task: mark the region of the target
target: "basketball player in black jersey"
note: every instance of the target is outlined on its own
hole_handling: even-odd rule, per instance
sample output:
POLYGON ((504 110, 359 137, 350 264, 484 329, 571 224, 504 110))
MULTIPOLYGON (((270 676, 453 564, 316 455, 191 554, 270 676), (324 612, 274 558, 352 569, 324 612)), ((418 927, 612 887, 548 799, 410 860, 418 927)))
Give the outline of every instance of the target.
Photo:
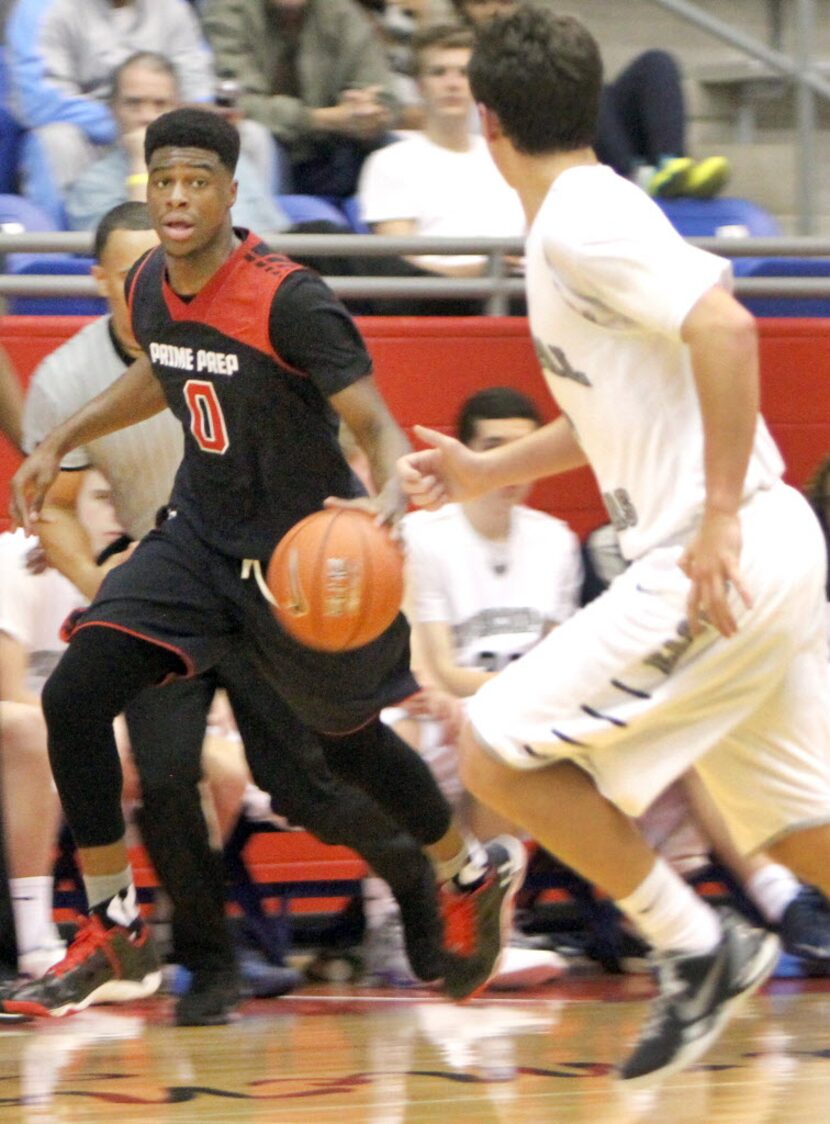
MULTIPOLYGON (((380 709, 418 690, 409 670, 408 628, 401 616, 374 642, 351 652, 328 654, 305 649, 280 630, 261 591, 263 567, 288 527, 332 498, 369 505, 385 520, 395 519, 406 506, 393 467, 408 445, 371 380, 371 360, 351 319, 317 276, 271 251, 255 236, 230 226, 239 138, 232 126, 210 111, 183 108, 160 118, 147 130, 148 204, 162 246, 139 261, 126 281, 134 331, 145 353, 113 385, 51 433, 19 470, 12 484, 14 519, 30 530, 63 456, 76 445, 171 408, 184 427, 185 449, 166 519, 104 583, 92 606, 75 621, 68 650, 43 692, 52 765, 65 813, 77 840, 91 914, 64 962, 2 1003, 6 1013, 25 1015, 64 1014, 95 1002, 129 999, 154 991, 158 975, 152 944, 138 914, 123 838, 119 770, 111 721, 141 689, 179 676, 213 672, 229 695, 255 779, 290 817, 305 823, 278 788, 297 769, 313 778, 319 763, 368 792, 394 821, 429 848, 442 892, 447 932, 438 972, 449 995, 462 998, 483 987, 497 960, 501 932, 523 870, 522 847, 508 836, 483 846, 460 836, 425 764, 378 719, 380 709), (336 439, 338 419, 346 421, 368 458, 379 494, 369 502, 342 456, 336 439)), ((320 836, 359 847, 357 825, 338 823, 335 814, 320 836)))

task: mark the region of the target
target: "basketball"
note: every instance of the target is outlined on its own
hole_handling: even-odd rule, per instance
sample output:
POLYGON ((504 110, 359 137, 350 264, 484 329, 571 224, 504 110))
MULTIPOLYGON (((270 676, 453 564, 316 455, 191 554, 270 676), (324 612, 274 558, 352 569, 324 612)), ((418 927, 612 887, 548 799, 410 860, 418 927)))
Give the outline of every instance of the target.
POLYGON ((293 526, 278 544, 268 566, 267 584, 276 602, 274 612, 281 626, 297 640, 308 647, 329 652, 343 651, 363 646, 378 637, 394 620, 400 609, 403 592, 403 555, 387 529, 376 524, 374 515, 355 508, 331 508, 314 513, 293 526))

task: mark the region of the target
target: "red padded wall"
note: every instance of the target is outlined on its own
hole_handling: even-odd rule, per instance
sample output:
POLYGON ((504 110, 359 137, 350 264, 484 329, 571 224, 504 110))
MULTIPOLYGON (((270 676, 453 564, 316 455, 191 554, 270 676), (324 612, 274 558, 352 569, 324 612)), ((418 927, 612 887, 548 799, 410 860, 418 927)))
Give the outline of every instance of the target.
MULTIPOLYGON (((397 419, 407 427, 416 422, 449 430, 457 409, 466 396, 483 385, 510 384, 525 390, 538 402, 546 418, 553 416, 552 404, 540 374, 523 319, 388 318, 377 317, 361 320, 361 326, 375 361, 377 380, 397 419)), ((801 486, 818 461, 830 451, 830 320, 760 320, 763 409, 787 462, 789 481, 801 486)), ((0 322, 0 336, 25 382, 39 360, 87 321, 79 318, 9 317, 0 322)), ((531 502, 568 520, 582 534, 605 519, 591 476, 584 470, 538 484, 531 502)), ((0 514, 8 507, 8 481, 18 458, 0 438, 0 514)))

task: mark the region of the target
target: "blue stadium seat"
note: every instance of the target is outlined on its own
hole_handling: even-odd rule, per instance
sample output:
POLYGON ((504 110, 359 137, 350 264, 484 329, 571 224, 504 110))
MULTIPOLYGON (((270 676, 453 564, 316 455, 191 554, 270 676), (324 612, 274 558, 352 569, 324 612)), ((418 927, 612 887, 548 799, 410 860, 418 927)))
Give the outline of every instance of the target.
POLYGON ((278 205, 284 212, 292 224, 314 221, 328 221, 345 227, 349 225, 347 217, 341 209, 329 199, 318 196, 298 194, 280 194, 275 197, 278 205))
POLYGON ((748 236, 769 237, 780 235, 781 231, 776 219, 761 207, 746 199, 735 197, 719 197, 714 199, 702 200, 682 197, 671 199, 656 199, 658 204, 678 231, 686 237, 748 236))
MULTIPOLYGON (((742 302, 756 317, 830 317, 830 297, 802 298, 779 297, 752 297, 742 298, 742 302)), ((776 257, 749 260, 749 267, 742 275, 752 277, 830 277, 830 260, 815 258, 797 258, 776 257)))
MULTIPOLYGON (((41 315, 60 316, 64 315, 97 316, 105 314, 107 310, 106 301, 102 298, 90 296, 72 296, 62 297, 18 296, 9 299, 9 313, 16 315, 41 315)), ((34 254, 25 256, 30 259, 9 272, 21 275, 66 275, 89 276, 94 259, 90 257, 62 254, 34 254)))
POLYGON ((360 234, 366 234, 371 233, 369 228, 362 218, 359 197, 356 195, 343 199, 341 202, 342 209, 346 217, 353 232, 360 234))

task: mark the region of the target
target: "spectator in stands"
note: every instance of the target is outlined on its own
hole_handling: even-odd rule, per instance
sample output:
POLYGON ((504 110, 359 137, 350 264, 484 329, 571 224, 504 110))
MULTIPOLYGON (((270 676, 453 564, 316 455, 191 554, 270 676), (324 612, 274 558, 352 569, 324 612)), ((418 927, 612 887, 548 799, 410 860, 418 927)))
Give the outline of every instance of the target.
POLYGON ((53 890, 52 865, 61 810, 49 767, 45 721, 39 703, 40 690, 66 644, 59 640, 60 627, 69 612, 83 603, 83 598, 69 581, 52 569, 35 574, 26 565, 33 543, 21 531, 0 535, 0 763, 2 767, 3 815, 9 883, 18 949, 18 972, 35 978, 64 956, 64 946, 52 921, 53 890))
POLYGON ((0 346, 0 431, 19 451, 21 447, 21 419, 23 403, 23 392, 20 383, 5 349, 0 346))
MULTIPOLYGON (((116 68, 112 76, 110 105, 117 132, 116 140, 68 189, 66 201, 67 222, 70 229, 92 230, 115 205, 131 200, 144 201, 146 197, 147 173, 144 157, 144 138, 147 126, 158 117, 177 106, 181 99, 175 67, 166 55, 142 50, 130 56, 116 68)), ((237 168, 238 194, 233 210, 234 221, 239 226, 264 232, 282 231, 288 227, 288 220, 277 208, 258 169, 243 153, 237 168)))
MULTIPOLYGON (((469 29, 438 24, 419 33, 415 39, 416 74, 425 112, 424 130, 370 154, 360 177, 359 194, 362 216, 374 233, 386 235, 463 236, 523 236, 524 216, 516 193, 508 187, 493 163, 483 138, 470 130, 471 95, 466 74, 474 37, 469 29)), ((475 277, 483 275, 488 264, 483 256, 419 255, 400 262, 399 274, 414 276, 475 277)), ((443 312, 449 314, 473 314, 481 311, 481 301, 456 302, 405 300, 394 305, 398 313, 443 312)))
POLYGON ((288 153, 293 192, 346 198, 354 193, 360 167, 368 151, 384 142, 396 109, 393 80, 382 45, 368 16, 355 0, 206 0, 202 9, 203 24, 214 51, 218 73, 235 78, 242 88, 240 104, 246 115, 266 126, 288 153))
MULTIPOLYGON (((210 692, 203 698, 200 686, 184 681, 144 693, 129 706, 126 715, 131 745, 142 787, 142 807, 137 818, 148 853, 173 905, 173 956, 193 974, 191 989, 177 1001, 176 1020, 185 1025, 225 1022, 240 998, 232 945, 224 919, 224 876, 221 855, 210 848, 198 787, 202 772, 202 753, 210 692)), ((131 429, 96 440, 69 455, 48 497, 48 518, 40 524, 40 537, 51 563, 91 600, 109 568, 120 563, 118 556, 104 559, 94 553, 75 515, 80 468, 99 467, 111 484, 120 520, 132 538, 138 539, 152 528, 156 511, 167 499, 182 453, 181 428, 167 410, 131 429)), ((124 277, 141 253, 158 244, 144 203, 125 203, 106 215, 95 235, 95 275, 101 295, 107 298, 112 314, 93 321, 46 358, 35 371, 26 399, 23 422, 23 445, 31 450, 53 426, 117 378, 140 351, 131 330, 124 292, 124 277)), ((280 994, 294 986, 298 977, 289 970, 245 960, 246 981, 261 994, 280 994)))
POLYGON ((96 146, 112 144, 117 130, 108 102, 112 71, 137 49, 168 52, 179 76, 183 98, 188 101, 207 101, 213 97, 211 58, 192 7, 184 0, 153 3, 148 0, 16 0, 7 24, 7 45, 12 101, 20 123, 34 131, 34 143, 28 143, 23 162, 24 192, 49 213, 54 213, 56 196, 60 200, 66 187, 97 157, 96 146))
MULTIPOLYGON (((578 538, 563 521, 524 505, 529 487, 509 487, 490 492, 463 504, 448 504, 435 512, 413 512, 401 522, 407 557, 407 610, 412 627, 414 664, 419 681, 458 700, 467 697, 578 609, 582 568, 578 538)), ((473 800, 461 787, 456 747, 446 739, 443 726, 427 713, 412 717, 390 712, 397 732, 416 747, 429 764, 444 793, 465 825, 479 838, 488 839, 512 827, 473 800)), ((491 387, 475 393, 462 404, 455 427, 459 440, 474 451, 494 448, 533 432, 542 424, 538 409, 527 396, 509 387, 491 387)), ((362 950, 369 979, 394 983, 409 980, 393 904, 375 879, 367 889, 367 937, 362 950)), ((564 966, 553 954, 525 948, 519 936, 506 952, 495 986, 532 984, 561 974, 564 966)))
MULTIPOLYGON (((635 181, 653 196, 665 197, 684 196, 709 199, 719 193, 728 181, 730 173, 728 161, 723 156, 713 156, 697 161, 687 155, 685 138, 686 116, 680 71, 674 57, 664 50, 650 50, 637 55, 613 81, 604 85, 600 106, 595 150, 600 161, 609 165, 620 174, 635 181)), ((452 0, 459 17, 473 27, 481 26, 497 16, 505 15, 525 0, 452 0)))
MULTIPOLYGON (((118 133, 109 102, 112 74, 117 66, 138 50, 165 53, 175 68, 183 102, 212 102, 215 85, 211 54, 191 3, 179 0, 16 0, 7 25, 7 48, 12 102, 19 122, 34 132, 25 140, 21 161, 24 193, 60 224, 63 219, 64 190, 98 157, 98 146, 114 144, 118 133)), ((274 145, 266 130, 249 121, 243 121, 240 128, 244 149, 267 183, 273 175, 274 145)))

